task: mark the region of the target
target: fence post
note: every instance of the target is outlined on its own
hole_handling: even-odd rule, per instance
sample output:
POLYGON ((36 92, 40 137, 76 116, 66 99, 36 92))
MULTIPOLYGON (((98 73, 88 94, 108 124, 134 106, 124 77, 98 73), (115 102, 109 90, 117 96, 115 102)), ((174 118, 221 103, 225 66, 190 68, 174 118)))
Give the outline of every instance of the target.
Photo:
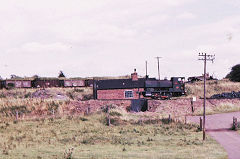
POLYGON ((192 100, 191 103, 192 113, 194 113, 194 109, 193 102, 192 100))
POLYGON ((196 97, 192 97, 191 100, 191 104, 192 112, 193 114, 195 110, 194 109, 194 102, 196 101, 196 97))
POLYGON ((109 115, 110 111, 109 109, 111 108, 108 106, 107 107, 107 114, 108 126, 112 125, 111 124, 110 117, 110 113, 109 115))
POLYGON ((237 130, 238 127, 237 118, 235 118, 235 129, 237 130))
POLYGON ((52 110, 52 116, 54 116, 55 112, 54 107, 52 110))
POLYGON ((200 131, 202 131, 202 118, 200 116, 200 131))
POLYGON ((233 130, 235 130, 236 132, 237 128, 237 118, 233 117, 233 130))
POLYGON ((91 108, 89 106, 87 109, 87 113, 90 114, 91 108))
POLYGON ((171 117, 169 113, 168 122, 169 124, 171 121, 171 117))
POLYGON ((19 114, 17 109, 16 114, 16 120, 18 120, 19 114))
POLYGON ((88 115, 88 109, 86 109, 84 113, 84 115, 88 115))

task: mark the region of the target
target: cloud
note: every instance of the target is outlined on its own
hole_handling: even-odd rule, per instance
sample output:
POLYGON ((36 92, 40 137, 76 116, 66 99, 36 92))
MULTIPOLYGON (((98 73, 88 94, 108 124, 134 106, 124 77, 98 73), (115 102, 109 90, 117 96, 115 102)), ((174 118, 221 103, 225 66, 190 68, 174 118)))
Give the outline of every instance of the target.
POLYGON ((240 34, 240 15, 228 8, 220 2, 213 0, 217 4, 209 8, 205 1, 187 0, 113 0, 67 0, 44 0, 40 1, 22 0, 21 3, 17 0, 12 0, 1 3, 0 10, 0 18, 1 22, 0 29, 0 45, 1 49, 0 56, 3 62, 7 67, 0 69, 1 76, 7 76, 12 73, 24 75, 30 75, 39 74, 45 76, 55 76, 60 69, 70 76, 91 76, 116 75, 130 73, 135 67, 141 74, 145 74, 145 60, 149 60, 149 72, 151 76, 157 76, 155 56, 162 56, 161 65, 161 69, 162 77, 167 76, 187 76, 202 74, 202 63, 196 60, 198 52, 216 53, 216 63, 208 68, 210 72, 216 71, 219 77, 223 77, 233 63, 237 63, 239 48, 238 43, 240 39, 239 32, 240 34), (218 7, 228 12, 217 12, 218 7), (228 37, 230 33, 232 37, 230 41, 228 37))
POLYGON ((196 17, 197 16, 192 13, 186 12, 183 13, 176 16, 177 19, 184 19, 182 20, 189 19, 195 19, 196 17))
POLYGON ((46 52, 49 53, 54 52, 52 51, 57 52, 59 53, 64 52, 70 49, 71 47, 72 46, 68 44, 64 44, 59 42, 49 44, 44 44, 36 42, 32 42, 24 44, 23 45, 19 47, 21 48, 16 48, 10 49, 6 52, 8 53, 12 53, 16 54, 20 53, 33 53, 33 54, 46 52))

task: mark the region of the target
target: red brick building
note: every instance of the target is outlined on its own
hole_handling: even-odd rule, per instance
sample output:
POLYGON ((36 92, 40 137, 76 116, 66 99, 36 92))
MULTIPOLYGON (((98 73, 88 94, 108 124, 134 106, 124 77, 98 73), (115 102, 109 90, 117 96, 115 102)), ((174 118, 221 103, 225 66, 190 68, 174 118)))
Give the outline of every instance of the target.
POLYGON ((95 81, 94 86, 94 90, 93 88, 94 94, 94 98, 97 99, 135 99, 142 98, 142 96, 140 94, 144 89, 146 78, 138 78, 138 75, 135 68, 134 73, 131 74, 131 78, 129 79, 115 79, 103 80, 99 80, 95 81))

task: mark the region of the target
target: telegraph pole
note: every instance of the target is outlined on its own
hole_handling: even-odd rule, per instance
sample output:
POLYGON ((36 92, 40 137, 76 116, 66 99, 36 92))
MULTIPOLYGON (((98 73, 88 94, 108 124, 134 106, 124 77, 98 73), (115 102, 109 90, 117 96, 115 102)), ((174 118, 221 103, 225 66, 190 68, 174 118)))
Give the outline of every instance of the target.
POLYGON ((147 61, 145 61, 146 71, 146 79, 147 77, 148 73, 147 70, 148 72, 147 67, 147 61))
POLYGON ((159 59, 163 57, 155 57, 157 58, 158 66, 158 75, 160 81, 160 68, 159 59))
POLYGON ((206 63, 207 61, 211 61, 213 62, 215 58, 215 55, 208 55, 205 53, 199 53, 199 59, 197 60, 203 60, 204 62, 204 95, 203 110, 203 139, 204 141, 206 136, 205 133, 206 132, 205 125, 205 118, 206 112, 205 113, 206 108, 205 110, 206 104, 206 63))

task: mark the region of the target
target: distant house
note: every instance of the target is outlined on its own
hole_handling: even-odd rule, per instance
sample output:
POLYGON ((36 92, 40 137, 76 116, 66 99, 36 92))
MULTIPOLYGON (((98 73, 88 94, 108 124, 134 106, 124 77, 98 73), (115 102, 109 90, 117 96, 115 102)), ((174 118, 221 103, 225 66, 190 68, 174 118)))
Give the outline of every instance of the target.
POLYGON ((138 76, 136 70, 133 71, 135 72, 131 74, 131 78, 129 79, 118 79, 100 80, 96 80, 94 83, 93 92, 95 100, 96 99, 137 99, 141 97, 140 92, 143 92, 146 79, 147 78, 138 78, 138 76))

